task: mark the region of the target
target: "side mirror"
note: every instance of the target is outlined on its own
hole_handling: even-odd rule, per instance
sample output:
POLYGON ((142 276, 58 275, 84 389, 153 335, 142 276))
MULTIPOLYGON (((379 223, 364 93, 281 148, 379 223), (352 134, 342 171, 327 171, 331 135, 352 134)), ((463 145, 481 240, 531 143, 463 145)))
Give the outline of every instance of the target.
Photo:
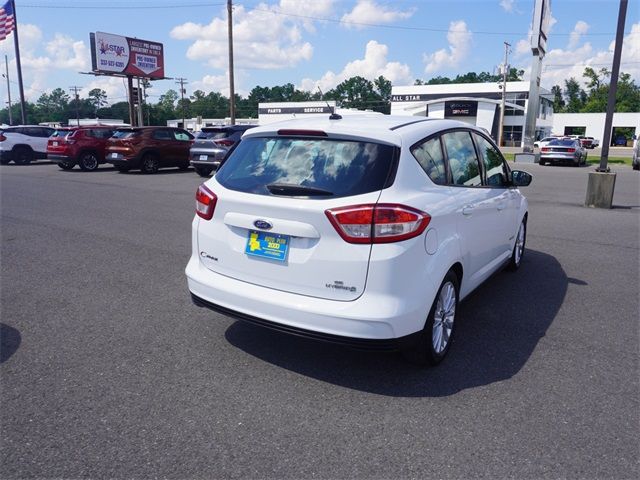
POLYGON ((512 185, 518 187, 522 187, 530 185, 532 179, 532 175, 524 171, 515 170, 511 172, 511 181, 512 185))

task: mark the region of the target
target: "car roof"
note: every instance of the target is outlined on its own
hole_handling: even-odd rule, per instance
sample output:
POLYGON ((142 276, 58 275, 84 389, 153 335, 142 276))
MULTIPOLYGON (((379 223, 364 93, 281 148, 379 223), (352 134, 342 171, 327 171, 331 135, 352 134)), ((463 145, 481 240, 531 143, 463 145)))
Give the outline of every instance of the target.
POLYGON ((331 136, 338 136, 353 137, 368 140, 374 140, 401 146, 405 137, 413 138, 418 134, 423 138, 442 130, 456 128, 464 128, 487 134, 480 129, 470 124, 454 120, 436 119, 426 117, 371 114, 361 114, 345 115, 341 119, 331 120, 328 115, 316 116, 277 122, 254 128, 245 133, 244 138, 259 136, 276 135, 279 130, 304 130, 321 131, 331 136))

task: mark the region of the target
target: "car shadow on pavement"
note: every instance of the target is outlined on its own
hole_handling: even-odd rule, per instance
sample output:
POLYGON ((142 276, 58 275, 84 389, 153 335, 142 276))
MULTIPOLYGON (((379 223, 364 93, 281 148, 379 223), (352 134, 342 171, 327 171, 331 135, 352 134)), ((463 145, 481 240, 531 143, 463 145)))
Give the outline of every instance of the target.
POLYGON ((17 351, 21 343, 21 336, 18 330, 1 322, 0 324, 0 364, 5 362, 17 351))
POLYGON ((556 316, 564 300, 569 281, 557 258, 542 252, 528 250, 518 273, 502 272, 495 275, 462 302, 455 340, 447 358, 436 368, 415 366, 405 361, 399 353, 364 352, 284 334, 241 322, 236 322, 227 329, 225 336, 232 345, 261 360, 311 378, 352 389, 383 395, 400 397, 447 396, 463 390, 509 379, 518 373, 525 365, 556 316))

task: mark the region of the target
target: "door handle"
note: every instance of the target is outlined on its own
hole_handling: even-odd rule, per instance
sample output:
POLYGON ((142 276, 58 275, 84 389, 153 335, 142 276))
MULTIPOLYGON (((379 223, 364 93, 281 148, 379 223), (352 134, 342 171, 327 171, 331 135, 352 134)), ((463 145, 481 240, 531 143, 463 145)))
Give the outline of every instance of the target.
POLYGON ((462 209, 462 213, 463 215, 468 216, 472 214, 474 209, 473 205, 465 205, 462 209))

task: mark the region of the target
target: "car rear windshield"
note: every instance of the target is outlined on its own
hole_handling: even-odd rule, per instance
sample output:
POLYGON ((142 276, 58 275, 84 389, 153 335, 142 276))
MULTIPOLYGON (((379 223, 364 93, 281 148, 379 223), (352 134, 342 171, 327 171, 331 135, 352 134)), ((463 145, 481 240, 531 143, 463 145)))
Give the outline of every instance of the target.
POLYGON ((264 195, 284 195, 319 198, 352 196, 371 192, 385 188, 396 157, 396 147, 381 144, 323 138, 253 137, 242 141, 217 173, 216 178, 223 186, 232 190, 264 195))
POLYGON ((216 130, 214 131, 203 131, 199 132, 196 136, 197 139, 207 139, 214 140, 223 138, 227 137, 229 133, 225 130, 216 130))
POLYGON ((72 130, 68 129, 57 129, 52 133, 51 137, 64 137, 68 135, 68 134, 72 132, 72 130))
POLYGON ((548 146, 574 146, 576 140, 572 139, 563 139, 561 140, 554 140, 549 143, 548 146))
POLYGON ((113 134, 112 138, 117 138, 122 139, 131 138, 136 136, 141 132, 134 130, 116 130, 113 134))

